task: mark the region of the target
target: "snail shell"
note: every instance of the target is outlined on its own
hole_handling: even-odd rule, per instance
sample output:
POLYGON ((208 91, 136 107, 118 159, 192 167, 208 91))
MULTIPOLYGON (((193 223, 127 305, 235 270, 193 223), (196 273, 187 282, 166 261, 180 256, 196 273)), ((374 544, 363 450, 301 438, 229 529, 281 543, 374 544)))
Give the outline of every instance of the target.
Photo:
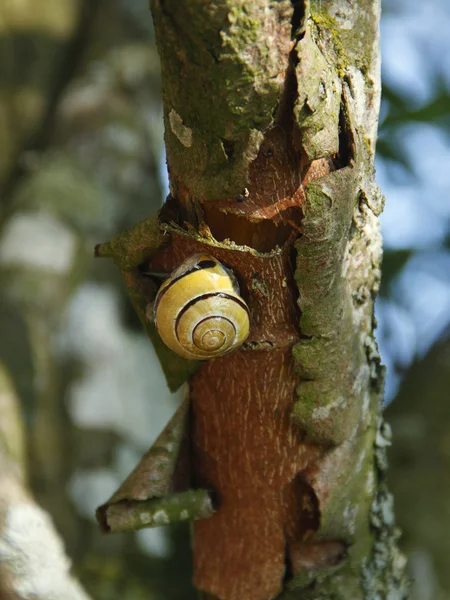
POLYGON ((164 343, 179 355, 188 359, 203 360, 219 356, 231 352, 241 345, 248 336, 250 324, 248 307, 239 294, 239 286, 233 273, 212 256, 204 254, 196 254, 184 261, 162 285, 156 296, 154 307, 154 318, 157 329, 164 343))

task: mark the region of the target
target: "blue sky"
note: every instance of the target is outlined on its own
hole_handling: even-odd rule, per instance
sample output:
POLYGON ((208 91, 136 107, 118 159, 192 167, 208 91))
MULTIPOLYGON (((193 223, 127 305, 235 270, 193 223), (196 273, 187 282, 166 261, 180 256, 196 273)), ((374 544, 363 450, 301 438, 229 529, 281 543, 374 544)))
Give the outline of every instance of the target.
MULTIPOLYGON (((436 124, 407 123, 395 128, 395 143, 408 162, 409 168, 377 156, 377 179, 386 197, 386 207, 381 219, 385 250, 414 250, 413 255, 392 285, 391 298, 378 301, 379 341, 382 357, 388 368, 386 392, 386 402, 392 401, 401 379, 401 375, 415 357, 422 356, 447 327, 450 321, 450 253, 442 247, 450 231, 450 145, 448 133, 436 124)), ((385 0, 381 30, 383 81, 406 101, 411 108, 419 108, 432 100, 438 85, 447 90, 450 86, 450 5, 447 0, 412 1, 400 0, 385 0)), ((383 135, 383 124, 388 108, 384 105, 381 112, 380 135, 383 135)))

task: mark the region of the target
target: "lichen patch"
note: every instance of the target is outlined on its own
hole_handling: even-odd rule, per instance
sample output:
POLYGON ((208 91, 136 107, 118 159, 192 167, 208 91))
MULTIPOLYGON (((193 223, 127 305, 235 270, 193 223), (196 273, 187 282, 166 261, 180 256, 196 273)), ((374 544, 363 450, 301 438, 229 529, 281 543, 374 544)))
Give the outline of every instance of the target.
POLYGON ((192 129, 184 125, 182 119, 178 113, 173 109, 169 112, 169 120, 172 131, 184 147, 189 148, 192 146, 193 138, 193 134, 192 129))

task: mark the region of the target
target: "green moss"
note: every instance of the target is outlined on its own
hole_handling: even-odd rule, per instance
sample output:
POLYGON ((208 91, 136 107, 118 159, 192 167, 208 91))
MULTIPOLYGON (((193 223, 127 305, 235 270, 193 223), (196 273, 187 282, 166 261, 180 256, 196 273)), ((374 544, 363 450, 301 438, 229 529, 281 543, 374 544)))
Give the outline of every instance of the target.
POLYGON ((231 47, 239 53, 247 43, 257 43, 261 34, 261 21, 256 18, 249 15, 248 11, 244 5, 239 6, 235 5, 231 5, 228 15, 228 20, 231 25, 238 25, 242 31, 241 37, 235 37, 236 43, 230 42, 231 47))
POLYGON ((374 476, 374 440, 376 433, 374 429, 370 428, 335 449, 324 459, 322 467, 327 474, 327 494, 320 501, 321 517, 320 528, 314 540, 340 540, 347 545, 347 557, 338 565, 324 567, 301 573, 288 583, 286 594, 282 596, 282 600, 329 598, 336 600, 364 599, 363 584, 359 574, 361 566, 369 561, 373 544, 373 538, 370 522, 370 518, 376 486, 376 480, 374 476))
POLYGON ((302 380, 298 387, 298 399, 294 406, 293 417, 315 442, 336 444, 346 440, 359 417, 359 389, 354 389, 354 381, 358 379, 362 363, 361 350, 353 328, 351 299, 343 273, 343 262, 354 209, 358 195, 358 184, 355 170, 347 168, 331 174, 307 186, 303 225, 303 235, 296 244, 297 262, 295 277, 299 292, 298 304, 301 311, 300 328, 304 337, 293 349, 294 360, 302 380))
POLYGON ((349 14, 341 19, 349 21, 344 27, 337 17, 330 15, 330 5, 326 2, 312 2, 311 17, 317 28, 318 36, 323 40, 331 39, 336 58, 339 75, 342 80, 345 76, 349 66, 358 68, 366 77, 366 85, 370 86, 372 83, 367 76, 373 61, 373 45, 377 32, 378 22, 376 10, 378 5, 371 0, 361 0, 349 14))
POLYGON ((322 157, 336 155, 339 151, 339 114, 341 98, 341 85, 336 70, 334 57, 325 55, 323 47, 318 47, 312 28, 308 28, 303 39, 299 41, 296 49, 298 58, 296 73, 298 92, 294 107, 294 114, 297 123, 302 133, 302 145, 310 160, 322 157))
POLYGON ((344 77, 346 68, 348 61, 341 38, 342 32, 337 23, 335 18, 331 16, 326 9, 320 10, 321 4, 315 5, 319 10, 312 10, 311 14, 311 18, 315 25, 316 25, 314 37, 320 38, 326 33, 327 38, 332 40, 332 46, 335 53, 335 64, 341 79, 344 77))
POLYGON ((167 494, 162 498, 154 498, 138 501, 125 501, 111 505, 106 510, 108 522, 113 523, 112 531, 117 532, 135 531, 144 528, 157 527, 183 521, 210 518, 214 512, 208 490, 199 489, 167 494))
POLYGON ((106 243, 98 244, 95 249, 96 256, 101 257, 111 257, 114 261, 121 269, 128 270, 136 268, 152 255, 163 244, 163 236, 160 229, 159 218, 159 212, 157 214, 138 223, 106 243))
POLYGON ((272 124, 275 111, 281 96, 288 56, 280 51, 277 36, 268 36, 271 26, 278 28, 288 43, 290 32, 289 12, 281 18, 281 7, 275 3, 268 14, 258 2, 238 6, 229 0, 212 4, 196 0, 181 3, 169 0, 164 3, 164 9, 155 1, 152 6, 157 42, 162 64, 163 97, 165 106, 166 142, 168 161, 174 186, 180 178, 193 196, 208 199, 233 196, 245 186, 250 162, 256 155, 265 130, 272 124), (170 125, 169 116, 172 110, 176 112, 184 126, 192 130, 192 144, 188 146, 182 144, 170 125), (223 150, 223 140, 235 150, 227 156, 223 150))

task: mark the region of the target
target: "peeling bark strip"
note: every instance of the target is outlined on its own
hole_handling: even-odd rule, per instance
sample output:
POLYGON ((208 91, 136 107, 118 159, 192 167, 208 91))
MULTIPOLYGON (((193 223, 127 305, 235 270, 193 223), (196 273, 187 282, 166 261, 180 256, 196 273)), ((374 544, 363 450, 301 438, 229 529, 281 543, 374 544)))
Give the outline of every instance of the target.
POLYGON ((184 491, 189 484, 189 449, 187 437, 189 403, 185 400, 159 437, 134 470, 108 501, 97 509, 96 516, 103 532, 117 532, 164 525, 174 521, 193 520, 210 517, 213 513, 212 501, 207 490, 203 489, 184 491))
MULTIPOLYGON (((211 4, 200 0, 151 0, 156 36, 161 59, 167 154, 172 196, 161 213, 160 224, 154 219, 97 250, 97 254, 114 256, 123 272, 134 305, 155 345, 170 385, 174 387, 189 376, 191 485, 199 492, 211 489, 217 509, 213 516, 194 524, 194 580, 206 600, 251 600, 324 598, 362 600, 405 598, 404 562, 396 547, 397 535, 388 511, 390 499, 384 483, 383 436, 379 427, 383 376, 373 335, 373 304, 379 281, 381 249, 377 216, 381 209, 381 195, 375 185, 373 163, 380 88, 378 34, 379 2, 363 0, 351 5, 345 0, 309 2, 220 0, 211 4), (146 273, 174 270, 186 257, 198 252, 210 253, 234 271, 251 313, 251 331, 246 343, 236 353, 199 364, 185 362, 163 347, 146 314, 146 305, 153 300, 156 288, 146 273)), ((142 524, 142 514, 128 517, 142 524)))

